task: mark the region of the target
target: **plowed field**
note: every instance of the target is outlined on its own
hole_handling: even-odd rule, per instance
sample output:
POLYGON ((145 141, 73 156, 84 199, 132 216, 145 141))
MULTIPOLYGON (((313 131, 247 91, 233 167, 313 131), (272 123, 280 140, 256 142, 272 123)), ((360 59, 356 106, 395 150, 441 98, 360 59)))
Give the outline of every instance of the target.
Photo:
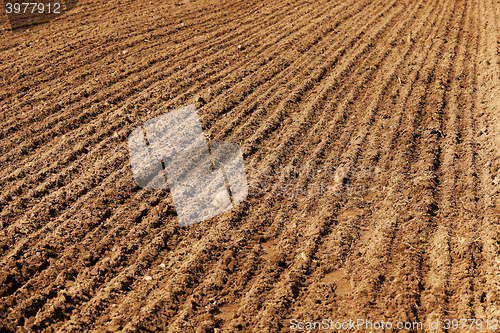
MULTIPOLYGON (((240 1, 81 0, 77 6, 52 21, 19 30, 11 30, 3 6, 0 29, 0 332, 164 331, 169 332, 291 332, 292 320, 304 323, 328 319, 334 323, 360 320, 389 323, 423 323, 424 331, 445 332, 445 319, 483 319, 482 331, 491 331, 495 319, 500 319, 500 4, 494 0, 398 0, 240 1), (250 194, 242 203, 222 215, 181 228, 169 190, 146 190, 135 185, 126 141, 131 131, 153 117, 195 103, 208 140, 239 144, 245 163, 250 194), (430 331, 428 322, 438 322, 440 327, 430 331)), ((475 331, 468 324, 462 331, 475 331)))

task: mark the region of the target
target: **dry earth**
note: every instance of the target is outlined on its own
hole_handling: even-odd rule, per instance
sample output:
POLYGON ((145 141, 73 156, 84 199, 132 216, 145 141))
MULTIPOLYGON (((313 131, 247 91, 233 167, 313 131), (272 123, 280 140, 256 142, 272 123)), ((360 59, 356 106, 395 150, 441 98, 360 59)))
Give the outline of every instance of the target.
POLYGON ((362 319, 409 322, 470 318, 500 319, 500 154, 500 2, 495 0, 404 0, 234 1, 81 0, 77 6, 50 22, 12 31, 4 13, 0 26, 0 332, 162 331, 169 332, 290 332, 290 319, 302 321, 362 319), (205 131, 211 140, 237 143, 243 152, 250 188, 249 197, 230 212, 181 229, 168 190, 143 190, 134 183, 126 140, 132 130, 155 116, 195 102, 205 131), (295 166, 298 174, 284 172, 295 166))

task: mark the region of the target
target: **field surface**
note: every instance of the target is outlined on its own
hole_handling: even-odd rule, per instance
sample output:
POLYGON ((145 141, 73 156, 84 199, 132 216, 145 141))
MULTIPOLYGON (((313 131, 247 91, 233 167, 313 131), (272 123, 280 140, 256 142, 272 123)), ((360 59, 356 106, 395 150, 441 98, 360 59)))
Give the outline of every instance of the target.
POLYGON ((0 332, 115 332, 290 332, 290 321, 311 322, 325 319, 341 322, 359 319, 382 322, 422 322, 428 332, 428 322, 439 320, 438 332, 445 332, 445 319, 483 319, 483 329, 500 317, 500 91, 500 3, 495 0, 426 0, 236 1, 81 0, 78 5, 50 22, 12 31, 2 6, 0 34, 0 332), (243 152, 250 195, 230 212, 181 228, 169 190, 143 190, 134 183, 126 139, 133 129, 153 117, 195 103, 208 140, 237 143, 243 152))

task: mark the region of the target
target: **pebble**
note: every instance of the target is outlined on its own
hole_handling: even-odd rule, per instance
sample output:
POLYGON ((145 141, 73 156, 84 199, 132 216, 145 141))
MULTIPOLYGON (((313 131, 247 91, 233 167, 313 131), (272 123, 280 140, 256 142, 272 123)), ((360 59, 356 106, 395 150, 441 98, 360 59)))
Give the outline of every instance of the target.
POLYGON ((145 280, 147 281, 151 281, 152 279, 152 277, 150 276, 145 276, 145 280))
POLYGON ((163 263, 161 263, 160 266, 161 268, 165 268, 167 266, 163 263))

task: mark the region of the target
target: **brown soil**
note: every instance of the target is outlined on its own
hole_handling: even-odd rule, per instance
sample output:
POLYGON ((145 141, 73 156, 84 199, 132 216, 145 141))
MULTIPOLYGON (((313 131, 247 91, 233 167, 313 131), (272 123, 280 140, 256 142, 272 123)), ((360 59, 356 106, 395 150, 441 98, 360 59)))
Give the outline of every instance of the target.
POLYGON ((0 332, 52 331, 280 332, 289 330, 291 318, 300 321, 361 319, 410 322, 467 318, 500 319, 500 161, 499 157, 500 131, 500 7, 495 0, 402 0, 236 1, 80 0, 77 6, 50 22, 12 31, 4 13, 0 24, 0 332), (134 183, 126 139, 133 129, 155 116, 195 102, 204 128, 211 140, 237 143, 243 151, 251 194, 232 211, 181 229, 168 190, 142 190, 134 183), (325 180, 338 191, 300 192, 325 180), (294 166, 302 172, 288 176, 278 170, 294 166), (322 172, 306 172, 307 164, 322 172))

